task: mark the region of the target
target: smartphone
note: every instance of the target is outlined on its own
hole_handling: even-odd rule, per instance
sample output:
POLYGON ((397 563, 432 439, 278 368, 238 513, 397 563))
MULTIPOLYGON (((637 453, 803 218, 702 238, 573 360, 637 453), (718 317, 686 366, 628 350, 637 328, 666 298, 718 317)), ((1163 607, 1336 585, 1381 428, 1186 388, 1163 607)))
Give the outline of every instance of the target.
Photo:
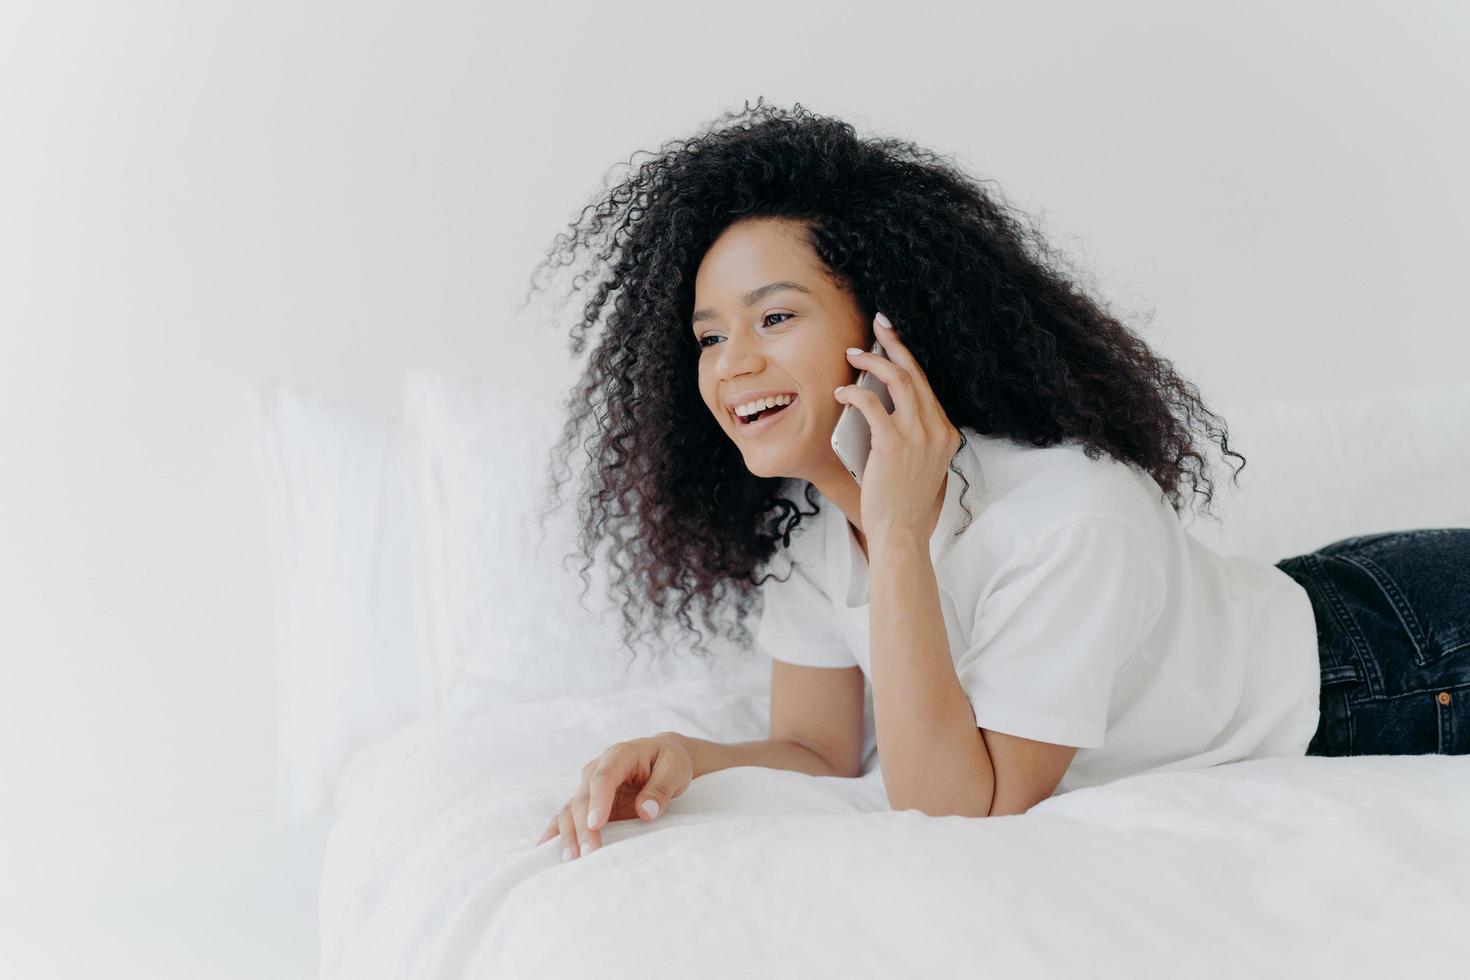
MULTIPOLYGON (((862 486, 862 476, 871 448, 871 429, 861 410, 851 404, 846 404, 832 435, 831 440, 832 449, 853 477, 858 486, 862 486)), ((878 378, 863 370, 856 381, 856 385, 877 394, 889 415, 894 411, 894 405, 886 385, 878 378)), ((887 359, 880 342, 875 341, 869 352, 887 359)))

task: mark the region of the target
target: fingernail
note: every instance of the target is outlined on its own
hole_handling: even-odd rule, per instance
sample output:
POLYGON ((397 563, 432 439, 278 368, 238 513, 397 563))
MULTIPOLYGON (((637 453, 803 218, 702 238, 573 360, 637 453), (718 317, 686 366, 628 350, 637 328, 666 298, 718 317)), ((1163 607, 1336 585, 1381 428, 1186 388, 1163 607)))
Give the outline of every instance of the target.
POLYGON ((853 347, 846 348, 848 355, 859 355, 863 353, 861 349, 853 347))
POLYGON ((888 330, 892 330, 893 328, 891 323, 888 319, 882 312, 878 312, 875 317, 875 322, 882 328, 888 330))
POLYGON ((565 862, 571 859, 572 855, 572 850, 569 844, 562 849, 562 862, 565 862))
POLYGON ((834 395, 841 393, 846 386, 839 386, 834 389, 834 395))
POLYGON ((642 808, 649 817, 653 818, 657 816, 659 812, 659 805, 657 801, 649 799, 642 804, 642 808))
POLYGON ((580 844, 582 854, 584 855, 593 851, 594 848, 590 840, 582 840, 580 844))
POLYGON ((589 827, 595 828, 595 824, 597 812, 595 807, 591 807, 588 812, 587 823, 589 827))

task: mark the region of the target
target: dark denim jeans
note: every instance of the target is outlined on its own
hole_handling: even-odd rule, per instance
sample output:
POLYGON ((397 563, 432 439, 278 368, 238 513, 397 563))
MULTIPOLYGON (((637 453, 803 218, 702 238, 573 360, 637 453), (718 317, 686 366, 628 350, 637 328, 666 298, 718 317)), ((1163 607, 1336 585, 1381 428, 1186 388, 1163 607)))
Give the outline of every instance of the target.
POLYGON ((1318 756, 1396 754, 1470 754, 1470 527, 1385 532, 1344 539, 1275 564, 1306 589, 1315 613, 1321 677, 1320 723, 1305 753, 1318 756))

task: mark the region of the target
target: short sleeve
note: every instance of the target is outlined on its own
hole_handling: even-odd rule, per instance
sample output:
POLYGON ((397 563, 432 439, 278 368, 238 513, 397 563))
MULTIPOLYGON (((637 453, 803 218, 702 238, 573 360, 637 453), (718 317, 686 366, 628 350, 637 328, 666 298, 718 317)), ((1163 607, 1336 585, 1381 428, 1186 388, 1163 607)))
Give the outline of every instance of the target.
POLYGON ((1002 570, 974 617, 971 645, 955 665, 979 727, 1034 740, 1086 748, 1103 746, 1115 678, 1135 653, 1161 607, 1166 589, 1146 540, 1139 532, 1112 518, 1080 518, 1046 535, 1025 558, 1002 570))
POLYGON ((853 667, 859 665, 840 632, 831 601, 811 574, 806 560, 797 559, 784 582, 775 577, 768 578, 761 586, 763 607, 754 643, 774 659, 802 666, 829 667, 853 667))

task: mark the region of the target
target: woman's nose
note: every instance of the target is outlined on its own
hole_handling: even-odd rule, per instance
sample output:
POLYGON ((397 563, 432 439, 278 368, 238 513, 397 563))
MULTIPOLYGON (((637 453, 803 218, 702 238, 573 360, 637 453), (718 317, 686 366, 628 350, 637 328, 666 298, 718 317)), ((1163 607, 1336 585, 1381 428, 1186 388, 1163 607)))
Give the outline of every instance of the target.
POLYGON ((717 359, 718 366, 722 374, 728 376, 733 374, 746 373, 752 363, 758 362, 760 355, 757 341, 746 339, 737 332, 719 344, 720 349, 717 359))

